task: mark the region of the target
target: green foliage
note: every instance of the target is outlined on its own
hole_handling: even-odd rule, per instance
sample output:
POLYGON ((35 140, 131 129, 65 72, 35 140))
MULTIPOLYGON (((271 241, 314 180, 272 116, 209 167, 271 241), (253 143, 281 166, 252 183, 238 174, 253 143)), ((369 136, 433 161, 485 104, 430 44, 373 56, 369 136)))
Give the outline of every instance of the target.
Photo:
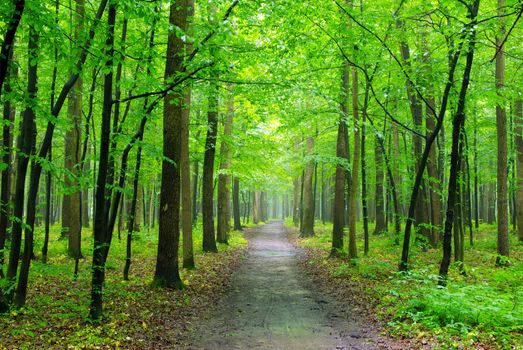
MULTIPOLYGON (((326 264, 331 278, 349 280, 351 285, 360 286, 376 303, 376 312, 383 321, 387 323, 389 332, 393 335, 424 339, 437 342, 443 349, 476 348, 482 344, 490 344, 495 348, 510 349, 523 343, 523 257, 514 236, 511 236, 511 242, 516 248, 516 252, 511 257, 512 265, 508 268, 495 267, 495 245, 491 238, 496 227, 490 225, 482 225, 479 233, 475 234, 475 247, 466 246, 465 259, 465 275, 460 274, 459 266, 452 264, 450 282, 446 288, 439 287, 437 270, 441 254, 440 250, 430 249, 426 252, 422 251, 423 247, 417 244, 412 252, 412 269, 408 272, 396 272, 400 247, 393 242, 395 238, 391 233, 371 237, 370 255, 347 261, 345 257, 338 259, 326 259, 330 249, 330 237, 332 226, 316 223, 316 237, 299 240, 299 244, 310 250, 320 252, 321 258, 309 260, 310 264, 326 264)), ((358 228, 358 248, 362 249, 362 227, 360 222, 358 228)), ((291 221, 287 220, 286 225, 292 225, 291 221)))

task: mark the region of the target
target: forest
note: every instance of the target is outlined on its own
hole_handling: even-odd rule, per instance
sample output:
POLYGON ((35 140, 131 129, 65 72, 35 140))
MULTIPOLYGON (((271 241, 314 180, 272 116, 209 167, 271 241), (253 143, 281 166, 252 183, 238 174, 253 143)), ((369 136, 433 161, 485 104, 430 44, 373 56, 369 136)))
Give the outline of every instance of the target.
POLYGON ((522 0, 304 0, 168 0, 0 0, 0 109, 2 113, 0 154, 0 349, 523 349, 523 46, 522 0))

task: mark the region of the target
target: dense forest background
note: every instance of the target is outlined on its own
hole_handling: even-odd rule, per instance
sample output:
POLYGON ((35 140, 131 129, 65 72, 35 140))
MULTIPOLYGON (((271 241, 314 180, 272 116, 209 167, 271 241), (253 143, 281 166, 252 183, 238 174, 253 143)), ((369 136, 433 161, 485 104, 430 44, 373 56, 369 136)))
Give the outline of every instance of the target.
MULTIPOLYGON (((241 229, 276 218, 299 229, 300 245, 317 253, 310 263, 327 264, 333 276, 371 285, 391 332, 413 337, 430 335, 440 341, 494 344, 501 347, 521 346, 523 326, 523 123, 522 68, 523 4, 516 0, 364 1, 245 1, 7 0, 1 2, 0 101, 3 116, 1 146, 0 239, 0 323, 15 344, 35 341, 36 328, 59 329, 38 339, 49 344, 61 344, 62 332, 75 336, 79 346, 121 341, 127 330, 116 336, 82 322, 127 325, 129 316, 117 315, 115 310, 141 298, 156 287, 178 290, 216 278, 205 274, 214 267, 234 265, 245 244, 241 229)), ((189 306, 197 296, 188 293, 189 306)))

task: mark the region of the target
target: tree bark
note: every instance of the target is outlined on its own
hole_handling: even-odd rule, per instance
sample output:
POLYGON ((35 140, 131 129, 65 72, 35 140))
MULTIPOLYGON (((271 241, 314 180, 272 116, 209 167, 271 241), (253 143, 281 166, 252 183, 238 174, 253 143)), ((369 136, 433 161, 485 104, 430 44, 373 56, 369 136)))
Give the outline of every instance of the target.
POLYGON ((203 251, 208 252, 217 252, 214 223, 213 203, 214 191, 214 166, 216 147, 217 128, 218 104, 218 85, 216 81, 217 77, 216 74, 213 74, 213 81, 211 81, 211 91, 209 97, 209 109, 207 115, 208 128, 206 138, 203 169, 202 190, 202 207, 203 229, 203 251))
POLYGON ((464 70, 456 114, 453 121, 452 142, 452 146, 448 186, 447 205, 443 239, 443 257, 440 266, 439 273, 440 277, 439 282, 440 285, 446 285, 452 250, 451 242, 452 240, 452 231, 456 206, 458 183, 458 174, 460 170, 460 164, 463 146, 463 136, 465 121, 465 112, 466 96, 469 85, 474 55, 476 33, 475 31, 476 19, 479 7, 479 0, 475 0, 469 7, 470 26, 469 43, 466 58, 466 64, 464 70))
MULTIPOLYGON (((314 163, 313 159, 310 159, 306 166, 304 174, 303 189, 303 220, 302 225, 300 229, 300 237, 309 237, 314 235, 314 208, 313 185, 313 181, 314 163)), ((312 157, 314 150, 314 139, 311 137, 307 137, 306 141, 307 147, 307 156, 312 157)))
POLYGON ((361 151, 361 134, 360 130, 361 126, 359 122, 358 91, 358 74, 356 68, 352 68, 352 115, 354 123, 354 141, 352 169, 350 180, 349 194, 348 203, 349 215, 348 219, 349 233, 348 251, 349 259, 353 259, 357 258, 356 233, 357 209, 357 199, 359 180, 359 174, 361 151))
POLYGON ((384 184, 383 161, 383 156, 381 148, 378 141, 376 136, 375 145, 375 168, 376 166, 375 175, 375 201, 376 221, 374 233, 375 235, 385 233, 387 232, 387 224, 385 216, 385 210, 384 184))
POLYGON ((105 254, 106 246, 109 242, 108 222, 109 220, 109 208, 106 208, 107 204, 106 197, 106 189, 109 161, 109 156, 111 125, 113 84, 114 40, 114 29, 116 17, 116 5, 110 2, 107 19, 108 29, 105 43, 108 59, 105 65, 106 71, 104 79, 103 101, 102 118, 100 136, 100 146, 96 196, 93 232, 94 243, 92 265, 91 299, 89 317, 92 322, 99 322, 103 315, 103 286, 105 278, 105 254))
POLYGON ((516 197, 517 203, 516 207, 517 211, 517 236, 519 241, 523 241, 523 100, 519 99, 515 103, 515 133, 516 155, 516 169, 517 173, 516 178, 517 178, 516 197))
POLYGON ((230 139, 232 135, 233 120, 234 114, 234 97, 233 92, 230 92, 228 103, 228 107, 224 123, 224 128, 222 141, 220 149, 220 156, 221 160, 220 165, 220 173, 218 177, 218 203, 217 242, 228 244, 228 238, 227 236, 230 231, 230 201, 231 193, 230 189, 231 185, 231 178, 229 173, 230 163, 230 139))
MULTIPOLYGON (((508 175, 507 136, 507 124, 506 111, 503 102, 497 102, 496 107, 497 143, 498 152, 497 163, 497 223, 498 227, 497 244, 497 249, 498 257, 496 263, 501 264, 505 263, 500 256, 509 257, 508 225, 508 192, 507 179, 508 175)), ((505 40, 505 19, 504 17, 506 4, 506 0, 498 0, 499 29, 496 40, 496 88, 498 95, 500 101, 503 97, 503 90, 505 82, 505 62, 503 41, 505 40)))
MULTIPOLYGON (((158 251, 153 285, 161 287, 179 289, 183 288, 183 283, 180 277, 178 257, 180 230, 180 199, 181 181, 180 174, 181 146, 181 130, 183 115, 183 91, 179 88, 164 97, 163 125, 163 154, 165 158, 162 163, 158 251)), ((185 0, 180 2, 172 2, 170 6, 170 13, 169 22, 171 29, 168 36, 167 53, 165 72, 165 81, 172 81, 183 69, 185 50, 185 42, 176 34, 175 27, 185 33, 188 25, 187 19, 189 10, 188 2, 185 0)))
MULTIPOLYGON (((182 114, 181 137, 181 178, 182 212, 181 216, 183 241, 183 262, 182 266, 185 268, 195 268, 193 248, 192 225, 193 220, 192 213, 191 182, 190 175, 189 144, 189 128, 190 116, 191 94, 191 87, 186 87, 184 95, 184 104, 182 114)), ((188 19, 187 28, 190 28, 192 19, 194 15, 194 0, 187 0, 188 12, 188 19)), ((185 47, 186 54, 192 51, 193 47, 192 43, 187 43, 185 47)))
MULTIPOLYGON (((80 174, 78 170, 78 166, 80 162, 80 152, 81 122, 83 118, 82 109, 83 81, 80 75, 70 92, 68 100, 68 109, 69 127, 65 133, 64 148, 64 167, 67 171, 64 177, 64 183, 67 190, 63 196, 62 215, 62 235, 67 235, 68 239, 68 255, 74 258, 81 255, 80 220, 81 222, 80 202, 81 198, 78 177, 80 174)), ((77 42, 83 34, 84 28, 83 24, 85 12, 85 0, 75 0, 76 5, 74 18, 75 26, 74 38, 77 42)))
POLYGON ((336 165, 334 195, 332 219, 333 224, 331 256, 337 256, 343 249, 343 239, 345 223, 345 182, 347 178, 347 169, 348 165, 347 152, 347 127, 348 109, 347 105, 349 84, 349 70, 348 63, 345 61, 342 73, 340 99, 340 115, 338 125, 336 152, 337 161, 336 165))
POLYGON ((296 177, 293 180, 293 194, 292 211, 293 223, 296 228, 300 223, 300 186, 299 179, 300 178, 296 177))
MULTIPOLYGON (((2 153, 3 151, 2 162, 7 167, 2 170, 1 178, 0 199, 0 278, 4 277, 3 267, 4 263, 4 254, 5 242, 7 238, 7 230, 10 223, 9 215, 10 211, 12 191, 12 179, 13 171, 12 166, 13 154, 12 150, 13 144, 13 127, 15 119, 16 111, 15 105, 11 103, 9 99, 5 99, 3 111, 2 144, 2 153)), ((8 76, 4 91, 9 94, 12 90, 11 86, 18 74, 17 68, 13 66, 7 72, 8 76)), ((13 51, 10 49, 8 61, 13 61, 13 51)))
POLYGON ((234 230, 237 231, 241 231, 242 229, 241 221, 240 206, 240 201, 239 197, 240 189, 240 183, 239 178, 235 175, 233 182, 233 208, 234 230))
POLYGON ((25 8, 25 0, 16 0, 13 13, 10 18, 6 28, 7 28, 0 50, 0 95, 1 97, 3 87, 8 71, 8 67, 10 60, 10 53, 14 45, 15 38, 17 30, 19 26, 23 12, 25 8))
MULTIPOLYGON (((22 153, 19 157, 19 166, 17 174, 17 179, 15 201, 15 211, 14 216, 20 220, 13 220, 13 225, 11 245, 10 258, 7 274, 10 283, 15 283, 18 266, 18 259, 20 254, 20 250, 22 229, 21 225, 24 201, 23 200, 26 175, 30 156, 34 154, 34 150, 36 139, 36 112, 33 108, 33 103, 36 102, 38 90, 38 49, 39 35, 35 27, 31 24, 28 45, 28 69, 27 88, 28 96, 31 102, 25 110, 22 123, 21 138, 22 143, 20 149, 22 153), (21 206, 18 208, 17 198, 18 192, 22 187, 21 194, 21 206), (25 169, 20 169, 20 167, 25 167, 25 169)), ((29 266, 33 251, 33 231, 25 229, 24 249, 20 271, 20 276, 14 300, 15 306, 20 307, 25 304, 27 287, 29 266)))

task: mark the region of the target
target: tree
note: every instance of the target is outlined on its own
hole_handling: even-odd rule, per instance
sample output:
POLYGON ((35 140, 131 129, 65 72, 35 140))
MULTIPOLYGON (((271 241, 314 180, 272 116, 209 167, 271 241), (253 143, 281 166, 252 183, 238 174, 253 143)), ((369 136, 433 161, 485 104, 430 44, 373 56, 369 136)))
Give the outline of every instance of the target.
POLYGON ((111 126, 113 84, 114 44, 114 38, 116 15, 117 11, 115 2, 110 2, 108 10, 107 21, 108 28, 105 40, 107 60, 105 64, 106 70, 104 77, 103 97, 102 122, 100 132, 100 142, 99 161, 95 205, 93 232, 94 242, 92 264, 91 301, 90 306, 89 319, 93 322, 99 322, 103 315, 103 288, 105 277, 105 270, 106 250, 108 250, 112 233, 108 230, 109 218, 109 208, 107 208, 106 193, 106 189, 109 161, 110 138, 111 126))
MULTIPOLYGON (((179 88, 164 97, 163 126, 163 152, 160 203, 159 236, 156 266, 153 284, 160 287, 179 289, 183 288, 183 283, 179 275, 178 260, 178 254, 180 231, 180 196, 181 184, 180 171, 181 149, 181 129, 183 117, 183 91, 179 88)), ((184 34, 187 30, 189 5, 185 0, 181 7, 179 3, 171 2, 170 9, 169 22, 172 28, 169 32, 165 73, 165 79, 168 83, 178 74, 183 71, 185 44, 180 35, 173 28, 179 28, 184 34)))
POLYGON ((515 124, 515 139, 516 149, 517 191, 516 195, 517 201, 516 209, 517 213, 517 234, 519 241, 523 241, 523 100, 518 98, 515 103, 515 116, 514 120, 515 124))
POLYGON ((344 67, 342 71, 340 102, 340 115, 338 125, 336 148, 336 153, 337 161, 335 175, 334 197, 333 208, 333 226, 332 241, 331 256, 336 256, 343 248, 343 234, 345 223, 345 185, 347 178, 347 173, 346 166, 343 162, 347 161, 347 126, 346 121, 348 117, 348 110, 347 106, 349 83, 349 69, 348 62, 344 62, 344 67))
MULTIPOLYGON (((78 168, 80 162, 81 152, 80 142, 81 134, 81 122, 83 118, 82 110, 83 82, 81 76, 79 76, 72 88, 68 100, 68 117, 70 121, 69 128, 65 134, 64 167, 67 171, 64 177, 64 182, 67 190, 63 197, 62 214, 62 233, 68 236, 68 252, 69 256, 74 258, 81 255, 81 239, 80 235, 81 215, 80 207, 81 193, 79 188, 78 177, 80 174, 78 168)), ((75 30, 74 37, 77 42, 83 35, 84 28, 85 0, 75 0, 76 7, 74 13, 75 30)))
POLYGON ((500 101, 503 97, 503 90, 505 82, 505 62, 504 51, 505 31, 505 19, 504 17, 506 4, 506 0, 498 0, 499 29, 496 39, 496 88, 499 99, 496 106, 497 144, 497 213, 498 235, 497 250, 499 255, 497 259, 496 263, 502 265, 506 262, 501 258, 509 256, 508 229, 509 224, 508 219, 508 189, 507 182, 508 176, 507 143, 507 121, 504 103, 500 101))
POLYGON ((375 202, 376 222, 374 232, 374 234, 381 234, 387 232, 387 224, 385 214, 386 210, 385 209, 384 183, 383 162, 383 157, 381 148, 376 136, 374 153, 375 157, 375 202))
MULTIPOLYGON (((456 208, 455 204, 458 199, 458 176, 461 165, 461 161, 463 149, 465 117, 466 117, 465 111, 466 97, 469 86, 474 54, 476 35, 475 27, 477 22, 476 19, 479 8, 479 0, 475 0, 473 4, 467 6, 469 11, 470 23, 466 26, 470 28, 468 37, 464 37, 469 40, 467 51, 466 60, 458 102, 457 110, 453 122, 452 139, 451 164, 448 187, 447 206, 443 239, 443 257, 441 262, 439 272, 440 276, 439 285, 446 285, 448 270, 450 264, 452 231, 453 225, 455 222, 454 217, 456 208)), ((454 226, 454 234, 457 235, 457 230, 454 226)))
POLYGON ((303 185, 303 219, 302 224, 300 228, 300 236, 305 237, 314 236, 314 212, 313 187, 313 183, 314 161, 313 157, 314 147, 314 140, 310 135, 306 140, 307 152, 307 156, 310 157, 305 168, 304 174, 303 185))
POLYGON ((348 223, 349 231, 348 248, 349 258, 353 259, 357 258, 356 233, 357 209, 356 205, 357 201, 361 152, 361 126, 359 122, 358 93, 358 71, 353 67, 352 72, 352 116, 354 124, 354 142, 352 162, 352 169, 350 177, 350 183, 348 193, 348 223))
POLYGON ((232 133, 234 110, 234 96, 231 90, 227 106, 227 112, 225 117, 223 135, 220 151, 220 172, 218 178, 218 195, 217 212, 218 216, 217 231, 217 242, 227 244, 227 236, 230 230, 230 221, 231 211, 230 209, 231 177, 229 173, 230 165, 230 157, 231 150, 230 140, 232 133))
MULTIPOLYGON (((180 132, 181 140, 181 157, 180 161, 181 171, 181 179, 182 211, 181 215, 183 242, 183 268, 194 268, 195 266, 193 247, 192 224, 196 217, 192 207, 197 205, 192 203, 191 194, 191 188, 189 151, 189 136, 191 92, 191 88, 187 86, 184 96, 184 108, 182 112, 182 123, 180 132)), ((189 28, 194 16, 194 0, 187 1, 188 11, 188 22, 187 27, 189 28)), ((186 46, 186 53, 193 51, 193 45, 189 43, 186 46)), ((197 185, 197 171, 195 171, 196 178, 194 183, 197 185)), ((197 187, 194 187, 195 196, 197 187)))

